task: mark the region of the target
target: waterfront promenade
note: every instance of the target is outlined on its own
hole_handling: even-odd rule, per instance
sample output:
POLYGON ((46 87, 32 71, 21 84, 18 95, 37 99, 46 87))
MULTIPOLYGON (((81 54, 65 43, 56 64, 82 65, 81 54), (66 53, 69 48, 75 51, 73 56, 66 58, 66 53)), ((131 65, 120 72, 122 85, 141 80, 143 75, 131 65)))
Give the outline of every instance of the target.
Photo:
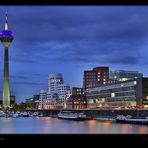
MULTIPOLYGON (((92 118, 92 119, 101 117, 108 118, 116 118, 117 115, 130 115, 136 117, 148 117, 148 110, 144 109, 130 110, 132 109, 128 110, 127 109, 117 110, 111 110, 107 109, 109 110, 101 109, 102 110, 98 109, 80 109, 78 110, 73 110, 75 111, 84 111, 88 118, 92 118)), ((45 114, 49 116, 55 116, 62 110, 67 110, 65 109, 49 109, 45 110, 45 109, 40 110, 34 109, 28 109, 28 111, 33 112, 39 111, 37 112, 44 114, 45 114)), ((72 110, 73 109, 66 109, 68 110, 72 110)))

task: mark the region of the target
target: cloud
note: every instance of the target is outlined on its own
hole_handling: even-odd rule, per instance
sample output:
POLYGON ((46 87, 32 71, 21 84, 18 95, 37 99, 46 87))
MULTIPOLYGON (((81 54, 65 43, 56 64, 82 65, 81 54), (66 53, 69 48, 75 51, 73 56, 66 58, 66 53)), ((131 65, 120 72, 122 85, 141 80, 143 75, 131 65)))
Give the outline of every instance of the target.
POLYGON ((70 61, 76 59, 76 62, 88 62, 93 60, 98 54, 98 60, 102 56, 106 54, 106 58, 112 52, 114 56, 119 55, 118 50, 122 50, 130 52, 130 54, 134 54, 139 51, 142 45, 144 44, 148 37, 148 31, 144 29, 147 26, 148 22, 145 14, 148 13, 147 7, 96 7, 16 7, 12 7, 9 9, 10 13, 10 21, 9 25, 12 29, 14 33, 14 39, 12 48, 15 52, 12 53, 13 58, 11 58, 14 62, 33 63, 38 63, 38 58, 41 59, 39 62, 54 61, 65 59, 70 61), (16 13, 16 9, 21 13, 18 14, 16 13), (86 61, 85 57, 88 59, 86 61))
POLYGON ((15 75, 11 75, 9 76, 13 79, 26 79, 28 78, 24 75, 21 75, 17 74, 15 75))
POLYGON ((39 62, 37 60, 24 58, 24 59, 17 58, 13 58, 9 60, 14 62, 21 63, 26 63, 33 64, 37 64, 39 62))
POLYGON ((32 76, 37 76, 37 77, 42 75, 38 73, 33 73, 32 76))
POLYGON ((14 82, 13 84, 24 85, 35 85, 33 86, 39 85, 43 85, 43 83, 33 82, 21 81, 16 81, 18 82, 14 82))

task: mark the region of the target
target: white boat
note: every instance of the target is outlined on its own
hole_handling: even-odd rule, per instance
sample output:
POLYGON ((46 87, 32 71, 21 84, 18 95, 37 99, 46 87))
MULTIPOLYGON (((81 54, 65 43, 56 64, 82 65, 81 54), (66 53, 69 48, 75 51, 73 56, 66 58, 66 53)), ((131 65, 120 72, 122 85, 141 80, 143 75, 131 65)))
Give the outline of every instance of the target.
POLYGON ((5 117, 5 113, 2 111, 0 111, 0 117, 5 117))
POLYGON ((120 115, 118 117, 117 115, 116 122, 119 123, 126 123, 139 124, 143 124, 148 125, 148 117, 133 117, 129 115, 126 116, 120 115))
POLYGON ((29 113, 25 112, 23 112, 22 115, 22 117, 29 117, 29 113))
POLYGON ((15 113, 11 116, 14 118, 18 118, 19 116, 19 114, 17 113, 15 113))
POLYGON ((84 114, 84 112, 70 111, 60 111, 59 115, 58 113, 58 118, 63 119, 76 120, 86 120, 87 118, 86 119, 86 114, 84 114))
POLYGON ((34 112, 32 115, 33 117, 37 117, 39 115, 38 112, 34 112))

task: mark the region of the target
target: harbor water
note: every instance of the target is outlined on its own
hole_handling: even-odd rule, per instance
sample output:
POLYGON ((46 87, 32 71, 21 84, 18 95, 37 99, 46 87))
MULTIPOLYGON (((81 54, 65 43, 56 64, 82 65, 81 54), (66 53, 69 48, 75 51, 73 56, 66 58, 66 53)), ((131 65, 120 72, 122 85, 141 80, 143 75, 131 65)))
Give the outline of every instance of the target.
POLYGON ((7 118, 1 117, 0 120, 0 134, 147 134, 148 132, 148 126, 146 125, 125 124, 116 123, 111 121, 102 121, 94 120, 78 121, 74 121, 61 119, 49 117, 29 117, 11 118, 7 118))

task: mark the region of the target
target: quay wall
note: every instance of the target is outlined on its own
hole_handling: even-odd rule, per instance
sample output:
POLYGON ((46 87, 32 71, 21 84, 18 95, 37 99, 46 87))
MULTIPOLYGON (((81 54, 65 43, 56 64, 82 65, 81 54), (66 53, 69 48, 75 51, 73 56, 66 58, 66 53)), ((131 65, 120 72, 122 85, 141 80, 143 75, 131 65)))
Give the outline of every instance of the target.
MULTIPOLYGON (((148 117, 148 110, 97 110, 99 109, 95 110, 96 109, 92 110, 93 109, 89 110, 91 109, 86 109, 84 110, 74 110, 72 111, 77 111, 79 112, 84 111, 84 113, 88 116, 86 117, 92 118, 103 117, 114 118, 118 115, 130 115, 136 117, 148 117)), ((48 116, 54 117, 55 115, 55 118, 60 111, 59 109, 51 109, 49 110, 29 110, 27 111, 34 112, 38 111, 40 113, 44 114, 48 116)))

